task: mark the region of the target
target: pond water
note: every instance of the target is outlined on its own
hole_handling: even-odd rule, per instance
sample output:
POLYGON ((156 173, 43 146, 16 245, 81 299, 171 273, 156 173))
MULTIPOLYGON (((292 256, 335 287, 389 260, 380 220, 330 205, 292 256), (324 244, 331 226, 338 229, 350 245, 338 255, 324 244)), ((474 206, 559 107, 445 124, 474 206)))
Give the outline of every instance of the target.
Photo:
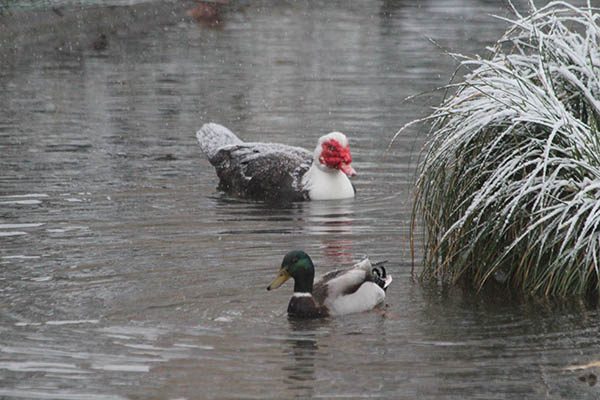
MULTIPOLYGON (((388 149, 391 137, 403 125, 426 114, 442 99, 439 91, 404 102, 408 96, 431 91, 449 81, 457 63, 440 48, 467 54, 481 53, 502 34, 507 25, 489 15, 510 15, 498 1, 438 0, 434 1, 312 2, 246 1, 224 5, 217 20, 195 20, 185 14, 194 2, 152 2, 125 8, 38 11, 1 17, 0 23, 19 36, 0 42, 0 324, 0 398, 42 399, 380 398, 411 399, 519 398, 524 399, 595 399, 600 389, 578 379, 598 371, 568 369, 599 360, 599 312, 576 304, 562 307, 475 296, 423 286, 412 278, 409 227, 415 169, 427 130, 420 126, 409 129, 388 149), (217 176, 196 145, 195 131, 206 121, 222 123, 247 140, 282 142, 312 149, 319 135, 337 129, 350 136, 358 194, 355 200, 311 202, 277 206, 239 200, 217 192, 217 176), (288 249, 306 249, 321 272, 347 265, 367 254, 374 260, 389 260, 388 270, 394 277, 383 313, 370 312, 314 321, 289 321, 285 312, 293 287, 289 283, 272 293, 265 290, 288 249), (64 19, 59 28, 43 35, 25 28, 64 19)), ((416 270, 421 256, 416 241, 416 270)))

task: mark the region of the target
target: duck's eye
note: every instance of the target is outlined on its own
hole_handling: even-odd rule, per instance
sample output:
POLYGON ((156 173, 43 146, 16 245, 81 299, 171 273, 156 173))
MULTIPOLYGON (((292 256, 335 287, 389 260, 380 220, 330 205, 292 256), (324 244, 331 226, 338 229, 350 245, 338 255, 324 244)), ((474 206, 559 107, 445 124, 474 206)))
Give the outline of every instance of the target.
POLYGON ((329 146, 329 150, 332 151, 336 150, 335 149, 334 146, 330 144, 329 146))

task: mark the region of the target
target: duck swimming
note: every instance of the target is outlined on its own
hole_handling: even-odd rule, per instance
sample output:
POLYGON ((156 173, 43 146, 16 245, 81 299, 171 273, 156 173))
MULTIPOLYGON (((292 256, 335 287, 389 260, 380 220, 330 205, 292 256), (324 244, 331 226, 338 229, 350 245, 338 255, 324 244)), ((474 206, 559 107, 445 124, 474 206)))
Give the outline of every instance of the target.
POLYGON ((313 153, 298 147, 274 143, 258 143, 244 142, 228 129, 216 123, 208 123, 203 125, 196 135, 201 148, 214 168, 220 180, 218 189, 245 198, 274 202, 279 201, 329 200, 352 198, 356 195, 349 177, 357 174, 351 164, 351 157, 348 140, 345 135, 339 132, 332 132, 320 138, 313 153))
POLYGON ((392 281, 391 275, 387 275, 383 266, 373 267, 367 258, 347 269, 333 271, 326 274, 314 283, 314 266, 312 260, 304 251, 296 250, 287 253, 282 262, 280 270, 276 278, 268 285, 267 290, 276 289, 290 278, 294 278, 294 293, 288 305, 288 315, 301 318, 316 318, 368 311, 384 301, 386 290, 392 281))

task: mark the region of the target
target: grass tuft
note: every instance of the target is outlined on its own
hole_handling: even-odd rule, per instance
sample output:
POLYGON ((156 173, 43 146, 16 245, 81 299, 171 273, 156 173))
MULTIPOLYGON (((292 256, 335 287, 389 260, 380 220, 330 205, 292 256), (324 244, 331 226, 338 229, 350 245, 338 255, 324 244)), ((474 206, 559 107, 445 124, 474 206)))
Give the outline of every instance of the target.
POLYGON ((419 167, 413 222, 421 217, 425 230, 425 262, 421 278, 468 283, 480 289, 492 280, 522 293, 534 295, 565 296, 598 293, 600 248, 600 13, 589 4, 583 9, 557 0, 538 10, 532 2, 530 14, 509 20, 510 27, 493 48, 489 59, 458 56, 469 71, 462 82, 448 85, 454 92, 427 118, 432 126, 425 156, 419 167))

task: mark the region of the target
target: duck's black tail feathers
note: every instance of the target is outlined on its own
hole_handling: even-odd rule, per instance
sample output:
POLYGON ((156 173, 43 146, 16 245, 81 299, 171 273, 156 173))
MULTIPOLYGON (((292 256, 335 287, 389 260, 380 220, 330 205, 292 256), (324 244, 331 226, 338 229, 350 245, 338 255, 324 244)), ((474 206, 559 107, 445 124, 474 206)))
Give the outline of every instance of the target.
POLYGON ((225 127, 215 123, 206 123, 197 131, 196 136, 202 150, 207 156, 209 160, 212 160, 213 158, 222 147, 230 145, 236 145, 243 144, 242 140, 238 138, 235 134, 225 127))
POLYGON ((372 276, 373 282, 380 286, 385 291, 392 281, 392 276, 387 274, 386 270, 383 266, 383 264, 387 263, 387 260, 373 264, 372 272, 372 276))

